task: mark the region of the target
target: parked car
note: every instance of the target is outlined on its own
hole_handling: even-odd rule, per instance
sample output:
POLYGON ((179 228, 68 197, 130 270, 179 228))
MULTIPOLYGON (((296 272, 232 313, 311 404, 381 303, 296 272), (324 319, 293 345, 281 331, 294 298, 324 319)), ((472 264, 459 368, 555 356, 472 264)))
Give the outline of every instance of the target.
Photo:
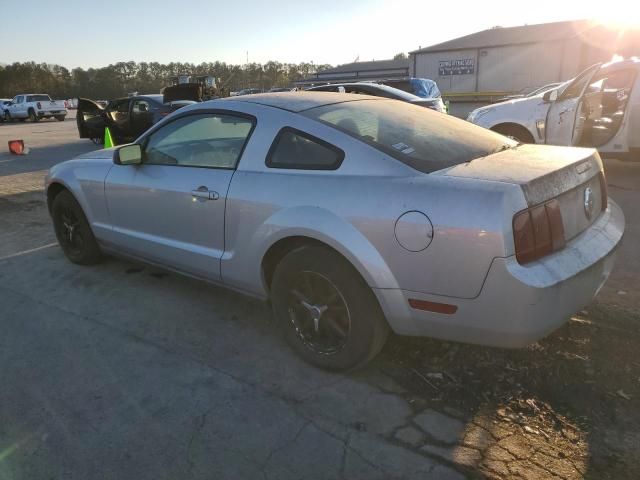
POLYGON ((5 121, 10 121, 16 119, 23 121, 27 119, 33 122, 46 118, 54 118, 59 121, 64 121, 67 111, 64 100, 53 101, 48 94, 21 94, 14 97, 10 104, 6 107, 4 113, 5 121))
POLYGON ((46 179, 46 195, 57 238, 68 260, 80 264, 94 264, 104 252, 129 256, 271 301, 275 318, 293 349, 312 364, 329 369, 348 369, 364 364, 381 350, 390 329, 401 335, 414 335, 503 347, 522 347, 550 333, 592 300, 612 269, 615 250, 625 230, 622 210, 608 198, 602 163, 596 150, 525 145, 462 120, 408 103, 380 98, 321 92, 294 92, 215 100, 186 107, 152 127, 130 145, 88 153, 52 167, 46 179))
POLYGON ((5 115, 8 110, 8 107, 11 103, 11 99, 0 99, 0 122, 4 122, 5 120, 5 115))
POLYGON ((523 142, 557 145, 595 147, 604 156, 640 159, 640 59, 630 59, 606 64, 597 64, 587 69, 571 80, 558 87, 532 97, 479 108, 470 113, 467 119, 473 123, 513 137, 523 142))
POLYGON ((293 91, 296 89, 285 87, 272 87, 268 92, 268 93, 272 93, 287 92, 293 91))
POLYGON ((355 83, 346 83, 322 85, 308 88, 308 91, 338 92, 377 96, 380 97, 398 100, 411 103, 431 109, 442 113, 446 113, 446 109, 441 97, 433 98, 423 98, 393 87, 381 84, 369 82, 359 82, 355 83))
POLYGON ((545 93, 546 91, 554 89, 562 85, 562 82, 555 82, 536 88, 529 92, 525 93, 520 93, 506 96, 498 99, 495 103, 498 103, 519 98, 532 97, 545 93))
POLYGON ((261 89, 255 88, 246 88, 248 89, 243 89, 237 92, 234 92, 233 96, 240 96, 254 94, 263 93, 261 89))
POLYGON ((76 120, 80 138, 90 138, 96 143, 103 143, 105 127, 109 127, 113 140, 118 144, 125 143, 133 140, 167 115, 180 108, 197 102, 186 100, 176 100, 165 103, 163 95, 143 95, 116 99, 109 102, 105 106, 97 101, 81 98, 78 101, 76 120))

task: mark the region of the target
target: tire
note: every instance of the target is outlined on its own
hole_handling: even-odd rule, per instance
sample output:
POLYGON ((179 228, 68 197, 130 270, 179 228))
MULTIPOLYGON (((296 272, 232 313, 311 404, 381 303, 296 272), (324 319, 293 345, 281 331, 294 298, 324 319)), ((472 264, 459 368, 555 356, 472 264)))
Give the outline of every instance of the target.
POLYGON ((70 192, 65 190, 59 193, 55 198, 53 202, 51 212, 56 236, 61 247, 65 255, 71 262, 82 265, 88 265, 97 263, 102 257, 100 249, 81 207, 70 192))
POLYGON ((57 121, 62 122, 65 120, 65 116, 57 116, 55 117, 57 121))
POLYGON ((535 143, 535 139, 534 139, 529 131, 523 127, 516 125, 499 125, 491 129, 498 133, 510 137, 519 142, 527 144, 535 143))
POLYGON ((12 120, 10 113, 7 111, 5 111, 4 114, 4 121, 7 122, 11 122, 12 120))
POLYGON ((288 253, 276 267, 273 277, 271 292, 272 305, 275 318, 287 342, 299 356, 315 366, 330 370, 350 370, 362 366, 375 357, 383 347, 389 334, 389 328, 373 292, 352 265, 338 254, 323 246, 305 246, 288 253))
POLYGON ((36 123, 40 120, 39 119, 34 110, 29 110, 29 119, 32 123, 36 123))

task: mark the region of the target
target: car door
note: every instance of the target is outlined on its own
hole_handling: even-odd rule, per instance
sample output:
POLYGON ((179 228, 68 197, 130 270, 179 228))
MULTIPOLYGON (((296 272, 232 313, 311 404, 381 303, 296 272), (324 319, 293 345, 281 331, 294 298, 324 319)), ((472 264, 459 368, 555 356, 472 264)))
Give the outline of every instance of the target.
POLYGON ((160 105, 148 99, 134 98, 131 103, 130 124, 130 133, 133 138, 137 138, 153 125, 154 111, 159 109, 160 105))
POLYGON ((106 124, 104 112, 104 108, 97 103, 91 100, 79 97, 76 115, 76 120, 80 138, 86 138, 97 139, 103 137, 106 124))
POLYGON ((109 103, 106 109, 107 121, 110 125, 111 132, 117 143, 125 143, 133 140, 137 137, 131 133, 130 112, 131 99, 126 98, 124 99, 119 99, 109 103))
POLYGON ((24 107, 24 101, 25 97, 22 95, 17 95, 13 100, 11 105, 9 109, 10 114, 12 118, 26 118, 26 110, 22 107, 24 107))
POLYGON ((118 249, 183 272, 214 281, 220 281, 220 261, 224 251, 224 221, 226 197, 230 182, 241 154, 254 126, 255 119, 233 113, 189 113, 166 123, 140 140, 143 152, 142 165, 115 165, 110 171, 105 182, 105 192, 112 225, 112 242, 118 249))
POLYGON ((600 68, 601 64, 597 64, 590 67, 577 76, 559 95, 551 104, 548 110, 545 125, 546 144, 569 146, 574 145, 579 139, 575 134, 576 127, 581 128, 581 103, 584 93, 592 78, 600 68))

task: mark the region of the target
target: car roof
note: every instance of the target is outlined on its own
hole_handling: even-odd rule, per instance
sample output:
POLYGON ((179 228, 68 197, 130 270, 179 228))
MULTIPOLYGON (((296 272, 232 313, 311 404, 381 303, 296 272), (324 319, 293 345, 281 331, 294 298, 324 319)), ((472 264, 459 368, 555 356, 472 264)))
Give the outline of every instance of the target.
POLYGON ((358 95, 335 92, 321 92, 300 91, 296 92, 280 92, 229 97, 224 99, 220 99, 220 101, 234 101, 259 104, 293 112, 299 112, 326 105, 363 100, 375 100, 379 101, 385 99, 378 97, 366 95, 358 95))
POLYGON ((620 69, 633 68, 640 68, 640 58, 636 58, 632 58, 610 62, 602 65, 601 69, 613 71, 620 69))
POLYGON ((343 87, 347 88, 362 87, 364 86, 373 90, 378 90, 385 93, 396 96, 400 99, 407 101, 425 100, 426 98, 421 97, 406 91, 384 84, 372 82, 349 82, 347 83, 341 83, 318 85, 310 88, 306 91, 314 91, 318 89, 330 87, 343 87))

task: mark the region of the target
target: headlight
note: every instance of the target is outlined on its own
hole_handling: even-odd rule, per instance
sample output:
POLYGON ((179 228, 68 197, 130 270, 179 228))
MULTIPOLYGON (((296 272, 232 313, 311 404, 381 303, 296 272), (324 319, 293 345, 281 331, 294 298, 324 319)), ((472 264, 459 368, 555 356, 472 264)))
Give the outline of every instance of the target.
POLYGON ((467 120, 468 121, 472 123, 476 123, 481 117, 492 111, 492 109, 486 109, 480 108, 473 111, 468 115, 467 120))

